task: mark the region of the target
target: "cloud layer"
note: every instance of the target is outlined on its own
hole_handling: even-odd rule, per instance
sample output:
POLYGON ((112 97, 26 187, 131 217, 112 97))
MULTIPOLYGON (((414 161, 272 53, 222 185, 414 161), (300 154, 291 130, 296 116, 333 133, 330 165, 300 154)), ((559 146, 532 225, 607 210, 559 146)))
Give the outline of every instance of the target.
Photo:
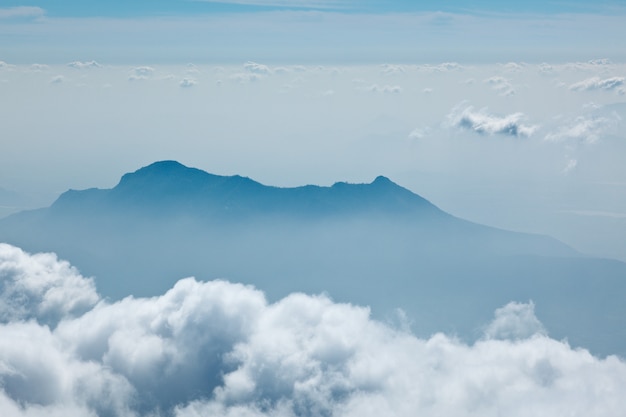
POLYGON ((162 296, 151 298, 128 298, 115 303, 98 300, 91 280, 82 277, 67 263, 50 254, 29 255, 14 246, 0 245, 0 275, 4 310, 17 312, 5 315, 0 328, 0 411, 3 416, 115 416, 165 415, 188 416, 368 416, 372 415, 523 416, 537 415, 620 416, 626 406, 626 364, 614 356, 602 360, 548 337, 534 314, 532 304, 512 303, 498 310, 481 341, 468 345, 441 333, 425 339, 371 319, 367 308, 335 303, 326 296, 293 294, 275 303, 268 303, 262 292, 251 287, 221 281, 199 282, 192 278, 183 279, 162 296), (74 304, 58 303, 55 294, 61 290, 74 304), (57 318, 49 321, 48 313, 57 318))

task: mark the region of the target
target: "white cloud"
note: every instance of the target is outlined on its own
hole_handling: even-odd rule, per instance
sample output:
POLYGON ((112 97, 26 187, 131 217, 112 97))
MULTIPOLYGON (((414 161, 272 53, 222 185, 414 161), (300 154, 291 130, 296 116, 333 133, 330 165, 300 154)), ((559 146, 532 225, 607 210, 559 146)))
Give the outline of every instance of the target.
POLYGON ((419 70, 427 72, 444 72, 459 71, 464 69, 464 67, 458 63, 454 62, 445 62, 435 65, 421 65, 417 67, 419 70))
POLYGON ((483 81, 491 86, 493 90, 497 91, 500 95, 505 96, 511 96, 515 94, 515 90, 509 80, 503 77, 497 76, 493 76, 483 81))
POLYGON ((19 7, 0 8, 0 19, 26 18, 37 18, 41 17, 45 15, 45 10, 39 7, 29 6, 17 6, 19 7))
POLYGON ((485 330, 485 337, 489 339, 514 340, 521 339, 525 339, 537 334, 546 334, 546 331, 541 323, 536 317, 534 313, 534 303, 530 302, 526 304, 522 303, 512 302, 503 307, 496 310, 494 319, 485 330))
POLYGON ((519 137, 526 137, 532 135, 538 127, 522 123, 526 116, 520 112, 502 116, 496 116, 488 113, 486 108, 476 112, 472 106, 468 106, 464 103, 459 104, 461 105, 456 106, 448 116, 448 118, 453 126, 460 128, 471 130, 477 133, 490 135, 497 134, 519 137))
POLYGON ((558 142, 569 140, 574 140, 585 143, 590 144, 596 143, 607 129, 617 121, 606 117, 580 116, 571 122, 563 125, 557 130, 546 135, 544 140, 558 142))
POLYGON ((391 75, 402 74, 406 73, 406 69, 405 66, 401 65, 391 64, 383 64, 379 67, 381 67, 381 74, 386 75, 391 75))
POLYGON ((580 91, 603 90, 615 90, 623 86, 626 79, 623 77, 612 77, 603 79, 598 77, 593 77, 588 79, 578 82, 574 84, 570 85, 569 89, 573 91, 580 91))
POLYGON ((268 66, 250 61, 249 61, 244 64, 244 69, 249 72, 257 74, 267 75, 271 73, 272 72, 268 66))
POLYGON ((145 80, 151 77, 155 71, 156 70, 152 67, 146 66, 139 66, 141 67, 136 67, 131 70, 129 78, 128 77, 129 81, 145 80))
POLYGON ((1 285, 0 300, 0 322, 6 322, 19 319, 31 319, 57 321, 69 315, 79 314, 91 308, 99 300, 93 281, 82 277, 75 268, 71 267, 68 262, 58 260, 54 254, 43 254, 30 255, 15 247, 0 242, 0 281, 1 285))
POLYGON ((197 81, 193 79, 187 78, 182 79, 179 84, 181 88, 187 88, 192 87, 197 84, 197 81))
POLYGON ((51 84, 60 84, 64 82, 65 81, 65 77, 62 75, 58 75, 53 77, 52 77, 50 81, 51 84))
POLYGON ((89 296, 90 310, 81 315, 66 314, 54 329, 34 321, 23 321, 19 318, 38 315, 48 298, 36 296, 26 304, 33 312, 8 315, 12 321, 0 325, 0 413, 7 416, 174 415, 179 417, 204 415, 219 416, 395 416, 548 415, 621 416, 626 406, 626 364, 616 357, 596 358, 584 350, 571 348, 567 343, 549 339, 530 304, 512 303, 498 310, 484 337, 471 346, 441 333, 424 340, 371 319, 367 308, 332 302, 328 297, 294 294, 270 304, 261 292, 251 287, 221 281, 199 282, 191 278, 180 281, 164 295, 151 298, 129 298, 113 303, 101 301, 94 306, 92 282, 81 277, 69 265, 48 254, 30 255, 8 245, 0 246, 3 280, 39 289, 46 286, 40 283, 62 283, 63 292, 89 296))
POLYGON ((72 68, 79 69, 100 68, 102 67, 102 65, 95 61, 88 61, 84 62, 80 61, 75 61, 68 63, 67 66, 72 68))
POLYGON ((50 68, 49 66, 45 64, 41 64, 35 63, 36 64, 32 64, 29 69, 34 72, 41 72, 49 70, 50 68))
POLYGON ((528 66, 524 63, 509 62, 505 64, 501 64, 501 68, 505 71, 510 72, 518 72, 522 71, 528 66))
POLYGON ((11 70, 15 68, 15 65, 13 65, 3 61, 0 61, 0 69, 7 70, 11 70))

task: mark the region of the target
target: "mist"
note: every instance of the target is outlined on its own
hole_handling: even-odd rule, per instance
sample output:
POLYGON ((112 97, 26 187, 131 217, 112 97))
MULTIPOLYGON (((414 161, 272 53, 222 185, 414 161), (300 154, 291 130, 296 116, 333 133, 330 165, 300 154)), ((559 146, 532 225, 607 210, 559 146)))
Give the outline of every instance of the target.
POLYGON ((8 98, 0 103, 5 118, 0 173, 0 186, 13 195, 0 201, 0 214, 8 215, 21 209, 49 206, 66 189, 110 188, 120 175, 157 160, 172 159, 222 175, 240 174, 276 186, 327 185, 337 181, 367 182, 382 174, 419 193, 454 215, 505 229, 551 235, 590 255, 626 260, 624 241, 626 204, 622 191, 626 176, 620 156, 624 151, 623 65, 604 60, 563 64, 530 64, 522 62, 471 66, 461 63, 349 66, 275 65, 249 62, 234 66, 201 65, 169 66, 157 65, 113 66, 93 61, 76 61, 63 65, 5 65, 0 68, 0 90, 8 98))

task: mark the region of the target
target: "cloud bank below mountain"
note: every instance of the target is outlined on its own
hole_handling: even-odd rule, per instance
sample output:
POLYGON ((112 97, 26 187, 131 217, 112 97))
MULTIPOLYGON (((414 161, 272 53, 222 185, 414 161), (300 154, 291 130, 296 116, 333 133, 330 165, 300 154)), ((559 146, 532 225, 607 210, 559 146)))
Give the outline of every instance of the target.
POLYGON ((13 307, 20 314, 4 314, 0 326, 0 411, 6 416, 164 415, 187 416, 296 416, 441 415, 458 416, 481 415, 558 415, 619 416, 626 405, 626 363, 613 355, 601 360, 582 350, 574 350, 565 342, 551 339, 535 316, 532 304, 512 303, 498 310, 492 323, 485 327, 485 336, 471 346, 441 333, 422 340, 396 326, 370 319, 368 308, 336 303, 324 295, 293 294, 269 304, 262 292, 252 287, 223 281, 199 282, 192 278, 182 279, 163 295, 151 298, 129 298, 113 303, 95 298, 93 283, 52 254, 30 255, 13 246, 0 244, 1 301, 5 311, 13 307), (58 288, 69 294, 85 310, 44 308, 58 288), (47 310, 56 318, 49 321, 47 310))

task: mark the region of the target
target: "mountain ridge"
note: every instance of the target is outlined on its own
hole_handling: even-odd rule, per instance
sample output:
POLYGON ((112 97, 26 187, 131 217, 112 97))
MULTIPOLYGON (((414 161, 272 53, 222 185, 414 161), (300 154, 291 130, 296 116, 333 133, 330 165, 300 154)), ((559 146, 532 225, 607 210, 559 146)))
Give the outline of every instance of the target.
POLYGON ((626 330, 621 330, 626 311, 622 296, 626 291, 626 263, 586 257, 561 242, 546 236, 507 231, 462 220, 441 210, 427 200, 381 175, 368 184, 335 183, 326 187, 311 185, 288 188, 267 186, 245 177, 215 175, 171 161, 160 161, 124 175, 112 189, 67 190, 48 208, 18 213, 0 220, 0 240, 33 252, 55 252, 60 258, 70 260, 85 276, 95 276, 103 296, 118 300, 129 295, 150 296, 162 293, 181 277, 194 276, 204 280, 220 278, 255 286, 263 290, 272 301, 294 292, 327 293, 338 301, 371 305, 374 316, 381 317, 397 308, 403 309, 423 334, 447 328, 462 337, 471 338, 477 327, 491 318, 492 311, 512 301, 535 301, 537 313, 553 335, 605 354, 618 352, 626 355, 626 330))
POLYGON ((193 211, 197 210, 220 215, 233 210, 240 213, 252 210, 259 210, 269 213, 284 214, 290 212, 306 215, 342 213, 376 210, 414 211, 425 210, 443 215, 442 211, 427 200, 383 176, 379 176, 368 184, 352 184, 338 181, 329 187, 310 185, 294 187, 281 187, 269 186, 239 175, 225 176, 216 175, 194 168, 187 167, 175 161, 159 161, 122 176, 117 185, 110 189, 67 190, 52 205, 52 210, 67 209, 76 204, 107 205, 123 204, 144 209, 147 204, 153 209, 193 211))

